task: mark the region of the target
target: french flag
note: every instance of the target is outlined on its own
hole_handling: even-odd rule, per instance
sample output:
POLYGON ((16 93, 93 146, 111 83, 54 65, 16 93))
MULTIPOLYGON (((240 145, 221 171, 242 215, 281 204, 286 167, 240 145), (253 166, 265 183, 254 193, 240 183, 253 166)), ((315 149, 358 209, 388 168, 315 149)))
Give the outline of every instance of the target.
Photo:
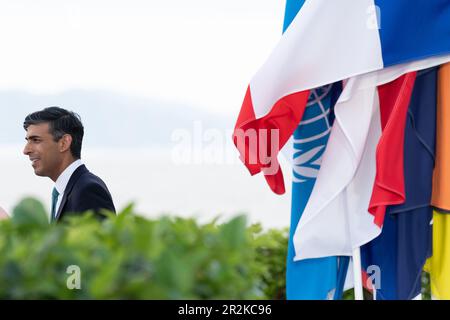
MULTIPOLYGON (((285 190, 283 176, 277 160, 278 151, 285 145, 297 127, 303 115, 310 90, 328 84, 366 74, 374 74, 383 69, 391 69, 398 77, 404 74, 442 64, 450 61, 450 2, 446 0, 412 1, 406 0, 342 0, 338 1, 322 0, 306 1, 266 62, 250 82, 235 128, 233 139, 243 161, 252 175, 263 172, 270 187, 276 194, 283 194, 285 190)), ((377 225, 381 225, 384 216, 383 199, 372 199, 372 203, 378 204, 370 210, 378 217, 377 225)), ((382 79, 370 84, 376 87, 383 84, 382 79)))

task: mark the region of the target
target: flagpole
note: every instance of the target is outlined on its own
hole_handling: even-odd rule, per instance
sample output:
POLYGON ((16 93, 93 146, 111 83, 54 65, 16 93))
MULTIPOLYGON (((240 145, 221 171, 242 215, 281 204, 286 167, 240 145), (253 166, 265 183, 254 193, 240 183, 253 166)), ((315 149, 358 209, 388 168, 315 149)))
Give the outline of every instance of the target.
POLYGON ((357 248, 353 250, 353 257, 352 255, 353 262, 354 290, 355 300, 363 300, 363 292, 362 279, 361 260, 360 247, 357 247, 357 248))

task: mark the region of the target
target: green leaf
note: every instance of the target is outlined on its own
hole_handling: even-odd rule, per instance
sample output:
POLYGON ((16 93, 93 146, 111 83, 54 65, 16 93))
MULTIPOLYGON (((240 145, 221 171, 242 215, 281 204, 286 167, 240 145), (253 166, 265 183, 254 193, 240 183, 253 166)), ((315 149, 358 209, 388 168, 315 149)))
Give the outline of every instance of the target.
POLYGON ((42 227, 44 226, 48 226, 48 216, 44 207, 41 202, 33 198, 25 198, 14 208, 12 217, 12 221, 14 225, 25 227, 33 227, 38 226, 42 227))

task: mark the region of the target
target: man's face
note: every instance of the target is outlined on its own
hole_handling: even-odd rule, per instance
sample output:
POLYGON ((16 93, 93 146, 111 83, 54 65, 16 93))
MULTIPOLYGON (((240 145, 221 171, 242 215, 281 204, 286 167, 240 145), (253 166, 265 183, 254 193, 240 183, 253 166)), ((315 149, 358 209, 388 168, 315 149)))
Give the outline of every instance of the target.
POLYGON ((62 159, 59 142, 55 142, 53 137, 49 131, 49 123, 40 123, 42 124, 31 125, 28 127, 26 137, 27 142, 23 151, 25 155, 29 156, 32 166, 36 175, 49 177, 54 181, 57 179, 61 165, 62 159))

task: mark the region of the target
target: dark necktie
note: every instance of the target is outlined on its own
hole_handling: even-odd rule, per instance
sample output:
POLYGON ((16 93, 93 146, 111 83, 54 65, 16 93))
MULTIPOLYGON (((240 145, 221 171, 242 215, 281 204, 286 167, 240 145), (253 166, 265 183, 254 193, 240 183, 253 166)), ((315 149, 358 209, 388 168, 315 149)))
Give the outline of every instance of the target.
POLYGON ((52 201, 51 218, 51 222, 53 222, 55 220, 56 216, 56 206, 59 194, 59 192, 55 189, 57 188, 53 188, 52 195, 52 201))

